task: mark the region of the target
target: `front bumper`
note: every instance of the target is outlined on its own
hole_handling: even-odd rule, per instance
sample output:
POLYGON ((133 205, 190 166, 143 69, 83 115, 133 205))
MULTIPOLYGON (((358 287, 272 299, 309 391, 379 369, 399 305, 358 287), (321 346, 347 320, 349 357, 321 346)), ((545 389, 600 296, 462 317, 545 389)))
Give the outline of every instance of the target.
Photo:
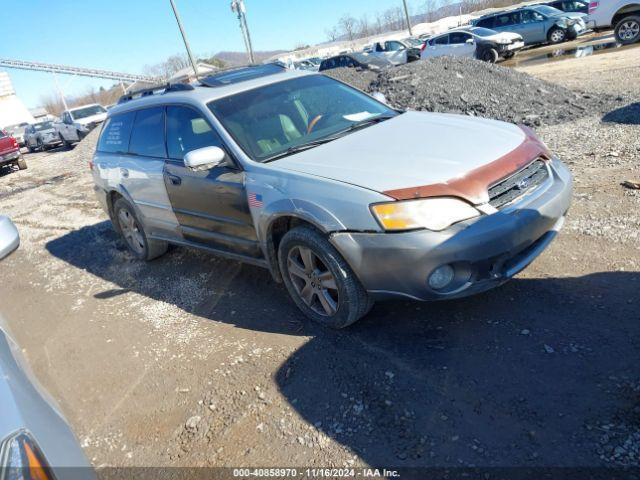
POLYGON ((436 300, 462 297, 487 290, 500 285, 524 269, 550 244, 563 224, 565 215, 570 206, 572 193, 572 180, 570 172, 560 161, 554 160, 551 165, 551 178, 544 184, 512 205, 508 205, 496 213, 458 224, 443 232, 435 232, 424 230, 400 233, 364 233, 336 232, 329 238, 352 268, 367 291, 376 299, 402 297, 420 300, 436 300), (428 277, 436 268, 447 264, 453 266, 455 273, 453 282, 443 290, 433 290, 428 285, 428 277))

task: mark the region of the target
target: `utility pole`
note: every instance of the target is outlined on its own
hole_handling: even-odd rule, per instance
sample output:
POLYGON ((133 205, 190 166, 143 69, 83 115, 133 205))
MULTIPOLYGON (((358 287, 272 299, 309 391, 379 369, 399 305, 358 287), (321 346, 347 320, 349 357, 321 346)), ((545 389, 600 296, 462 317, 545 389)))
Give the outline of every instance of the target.
POLYGON ((198 69, 190 48, 184 29, 177 10, 175 5, 174 0, 169 0, 174 13, 175 18, 177 23, 185 45, 189 59, 194 71, 196 78, 198 75, 198 69))
POLYGON ((62 91, 58 82, 56 74, 52 72, 55 84, 64 107, 64 110, 67 112, 68 108, 65 97, 62 91))
POLYGON ((231 8, 232 12, 236 13, 240 26, 240 27, 250 63, 254 65, 255 61, 253 50, 250 34, 248 26, 246 19, 246 8, 244 4, 244 0, 232 0, 231 4, 231 8))
POLYGON ((410 36, 413 36, 412 29, 411 20, 410 22, 410 17, 408 9, 407 0, 403 0, 404 9, 409 33, 410 36))

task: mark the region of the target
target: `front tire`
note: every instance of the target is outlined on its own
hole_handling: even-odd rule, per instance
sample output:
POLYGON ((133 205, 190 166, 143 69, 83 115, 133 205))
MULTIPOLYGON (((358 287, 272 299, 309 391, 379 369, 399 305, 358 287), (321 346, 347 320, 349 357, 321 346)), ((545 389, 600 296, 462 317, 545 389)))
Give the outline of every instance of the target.
POLYGON ((548 33, 548 40, 550 44, 557 44, 561 43, 565 41, 567 37, 566 31, 558 27, 553 27, 548 33))
POLYGON ((482 54, 482 60, 489 63, 496 63, 499 57, 497 50, 492 48, 487 48, 482 54))
POLYGON ((119 198, 114 205, 114 226, 116 230, 121 236, 130 252, 139 260, 149 261, 160 256, 166 252, 168 248, 167 242, 148 239, 141 223, 136 216, 133 207, 123 198, 119 198))
POLYGON ((325 326, 336 329, 344 328, 354 323, 368 312, 373 304, 356 276, 346 262, 325 236, 311 227, 301 226, 288 231, 279 243, 278 260, 284 282, 289 294, 298 308, 310 319, 325 326))
POLYGON ((618 42, 624 45, 631 44, 640 41, 640 16, 629 16, 619 21, 614 30, 615 37, 618 42))

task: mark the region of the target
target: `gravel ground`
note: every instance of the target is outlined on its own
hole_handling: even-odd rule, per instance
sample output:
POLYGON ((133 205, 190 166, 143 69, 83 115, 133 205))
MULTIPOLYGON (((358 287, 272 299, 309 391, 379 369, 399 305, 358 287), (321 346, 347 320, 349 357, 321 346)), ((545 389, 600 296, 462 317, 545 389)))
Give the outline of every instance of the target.
POLYGON ((441 57, 412 63, 384 71, 378 75, 371 72, 357 72, 353 69, 338 69, 329 71, 330 75, 368 92, 382 92, 392 106, 404 109, 464 114, 485 117, 534 126, 551 125, 569 121, 573 119, 610 110, 624 103, 620 95, 594 95, 578 90, 573 90, 541 80, 516 70, 467 58, 441 57))
MULTIPOLYGON (((344 332, 327 331, 306 322, 266 271, 184 248, 172 248, 167 255, 149 264, 131 260, 94 199, 88 167, 96 132, 70 151, 63 150, 27 155, 29 170, 0 172, 0 210, 11 215, 21 231, 22 247, 0 265, 0 306, 36 375, 59 402, 94 465, 247 466, 573 466, 639 466, 640 421, 638 387, 640 252, 640 192, 620 186, 623 180, 639 180, 640 144, 632 99, 634 83, 625 76, 608 77, 602 72, 608 90, 618 77, 622 101, 609 108, 625 112, 621 117, 611 117, 604 104, 561 124, 558 113, 545 118, 537 133, 568 163, 575 176, 576 195, 564 231, 548 250, 522 274, 501 288, 473 298, 434 304, 395 302, 378 304, 365 319, 344 332)), ((573 80, 584 71, 577 67, 560 78, 573 80)), ((552 87, 553 95, 567 95, 565 87, 552 87)), ((503 106, 494 115, 507 114, 503 106)))

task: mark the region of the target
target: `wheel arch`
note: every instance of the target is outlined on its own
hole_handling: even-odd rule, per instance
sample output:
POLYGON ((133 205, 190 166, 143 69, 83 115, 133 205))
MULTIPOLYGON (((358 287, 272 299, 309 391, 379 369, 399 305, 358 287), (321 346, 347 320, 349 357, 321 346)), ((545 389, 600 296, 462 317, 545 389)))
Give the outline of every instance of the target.
POLYGON ((619 22, 623 18, 632 14, 640 15, 640 3, 635 3, 627 5, 620 8, 614 15, 612 19, 611 26, 615 28, 619 22))

